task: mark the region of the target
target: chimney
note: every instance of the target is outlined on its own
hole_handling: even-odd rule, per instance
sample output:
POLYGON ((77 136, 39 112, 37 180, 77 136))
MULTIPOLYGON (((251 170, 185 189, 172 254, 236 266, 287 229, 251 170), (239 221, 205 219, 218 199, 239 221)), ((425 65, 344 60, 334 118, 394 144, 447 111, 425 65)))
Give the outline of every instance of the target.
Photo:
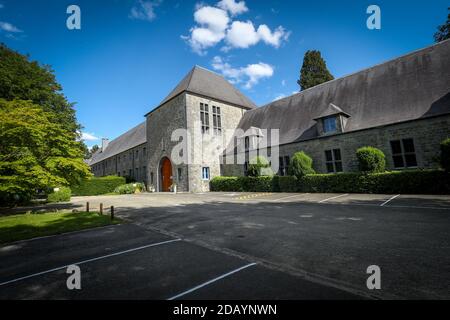
POLYGON ((105 138, 102 138, 102 152, 104 152, 107 147, 109 143, 109 139, 105 138))

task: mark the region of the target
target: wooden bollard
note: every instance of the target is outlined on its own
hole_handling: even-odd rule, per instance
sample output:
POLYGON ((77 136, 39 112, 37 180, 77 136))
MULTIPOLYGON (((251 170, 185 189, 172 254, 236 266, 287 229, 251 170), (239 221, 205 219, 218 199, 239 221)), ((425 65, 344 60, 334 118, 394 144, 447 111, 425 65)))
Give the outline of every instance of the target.
POLYGON ((100 208, 99 212, 100 210, 100 215, 104 214, 103 213, 103 203, 100 203, 100 208))
POLYGON ((114 206, 111 206, 111 212, 110 210, 111 216, 111 220, 114 220, 114 206))
POLYGON ((86 212, 90 213, 89 212, 89 202, 86 202, 86 212))

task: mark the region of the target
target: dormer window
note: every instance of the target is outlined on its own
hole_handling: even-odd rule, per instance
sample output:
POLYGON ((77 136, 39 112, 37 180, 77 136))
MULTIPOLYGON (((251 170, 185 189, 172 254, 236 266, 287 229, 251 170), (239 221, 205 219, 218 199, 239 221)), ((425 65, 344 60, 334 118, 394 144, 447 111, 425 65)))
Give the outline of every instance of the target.
POLYGON ((324 133, 331 133, 336 131, 337 129, 336 122, 336 118, 337 117, 333 116, 331 117, 330 117, 323 119, 323 127, 324 133))
POLYGON ((330 134, 345 132, 345 126, 346 128, 348 118, 350 118, 350 115, 334 104, 330 103, 326 109, 322 111, 323 112, 313 119, 317 122, 317 131, 319 136, 330 134))

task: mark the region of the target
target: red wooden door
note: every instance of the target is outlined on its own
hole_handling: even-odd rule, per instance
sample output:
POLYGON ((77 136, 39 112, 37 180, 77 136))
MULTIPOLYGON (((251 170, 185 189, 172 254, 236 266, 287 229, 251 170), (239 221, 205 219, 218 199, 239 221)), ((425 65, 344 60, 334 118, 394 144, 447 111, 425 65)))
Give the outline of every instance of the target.
POLYGON ((170 191, 170 187, 172 184, 172 166, 170 161, 167 157, 162 160, 161 168, 162 186, 162 192, 166 192, 170 191))

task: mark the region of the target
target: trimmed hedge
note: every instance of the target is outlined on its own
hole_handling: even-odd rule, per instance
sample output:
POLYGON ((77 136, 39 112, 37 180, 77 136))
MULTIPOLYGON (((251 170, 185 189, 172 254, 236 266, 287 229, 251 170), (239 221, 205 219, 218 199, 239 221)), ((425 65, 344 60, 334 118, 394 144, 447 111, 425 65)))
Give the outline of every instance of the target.
POLYGON ((211 180, 211 191, 262 192, 308 192, 312 193, 316 192, 325 193, 380 193, 393 194, 397 193, 406 194, 450 194, 450 173, 440 170, 413 170, 409 171, 397 171, 371 174, 353 173, 321 174, 307 175, 300 179, 291 176, 283 177, 217 177, 211 180))
POLYGON ((50 203, 65 202, 70 201, 71 197, 71 189, 67 187, 59 187, 59 190, 57 191, 53 191, 47 195, 47 201, 50 203))
POLYGON ((85 196, 98 195, 110 193, 114 192, 115 188, 126 183, 125 177, 111 176, 107 176, 105 177, 93 177, 89 179, 83 181, 77 186, 72 186, 72 191, 73 195, 80 196, 85 196))

